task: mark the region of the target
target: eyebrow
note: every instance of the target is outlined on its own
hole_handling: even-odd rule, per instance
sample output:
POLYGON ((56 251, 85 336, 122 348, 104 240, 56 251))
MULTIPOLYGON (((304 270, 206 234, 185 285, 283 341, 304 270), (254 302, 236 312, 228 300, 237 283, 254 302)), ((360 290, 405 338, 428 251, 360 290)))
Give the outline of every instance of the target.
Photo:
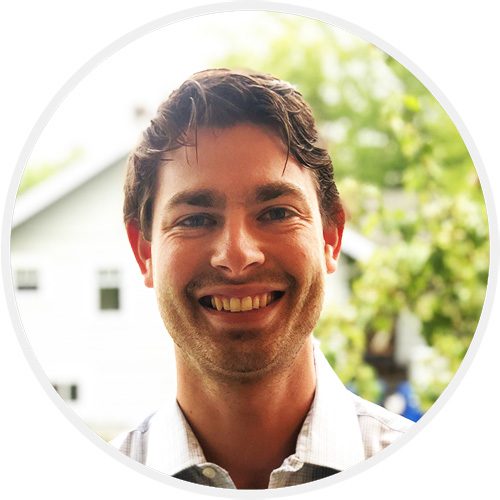
POLYGON ((258 202, 265 202, 273 200, 282 196, 291 195, 303 202, 307 201, 305 196, 302 190, 293 184, 283 181, 278 181, 261 186, 259 186, 255 191, 255 200, 258 202))
POLYGON ((225 196, 208 189, 200 189, 198 190, 188 190, 177 193, 167 202, 165 209, 168 211, 181 205, 187 205, 208 208, 224 208, 226 201, 225 196))
MULTIPOLYGON (((167 203, 165 207, 165 213, 179 206, 184 205, 207 208, 225 208, 226 202, 226 196, 213 190, 207 189, 200 189, 196 190, 186 190, 175 194, 167 203)), ((278 181, 259 186, 255 190, 253 200, 258 203, 261 203, 273 200, 283 196, 291 195, 303 202, 307 201, 303 192, 296 185, 282 181, 278 181)))

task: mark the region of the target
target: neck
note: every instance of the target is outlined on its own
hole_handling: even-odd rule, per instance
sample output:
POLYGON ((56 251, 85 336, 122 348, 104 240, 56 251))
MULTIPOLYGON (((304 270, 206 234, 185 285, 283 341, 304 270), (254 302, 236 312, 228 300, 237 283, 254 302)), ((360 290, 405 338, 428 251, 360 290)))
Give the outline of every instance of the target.
POLYGON ((283 464, 283 460, 294 453, 297 437, 313 400, 316 383, 311 339, 308 339, 291 365, 280 371, 249 382, 215 380, 187 365, 182 355, 177 351, 178 387, 177 400, 200 444, 207 460, 220 466, 228 471, 237 488, 267 488, 271 471, 283 464))

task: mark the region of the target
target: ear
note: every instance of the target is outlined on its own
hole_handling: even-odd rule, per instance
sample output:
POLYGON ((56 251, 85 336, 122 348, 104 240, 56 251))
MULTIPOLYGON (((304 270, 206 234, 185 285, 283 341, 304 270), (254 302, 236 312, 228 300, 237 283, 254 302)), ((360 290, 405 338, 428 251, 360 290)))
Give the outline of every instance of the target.
POLYGON ((151 242, 145 239, 143 234, 139 227, 137 221, 131 221, 126 224, 126 229, 129 241, 135 257, 144 278, 144 285, 150 288, 153 288, 153 278, 151 254, 151 242))
POLYGON ((335 272, 337 268, 337 261, 340 253, 344 224, 332 224, 323 228, 324 247, 326 267, 328 273, 331 274, 335 272))

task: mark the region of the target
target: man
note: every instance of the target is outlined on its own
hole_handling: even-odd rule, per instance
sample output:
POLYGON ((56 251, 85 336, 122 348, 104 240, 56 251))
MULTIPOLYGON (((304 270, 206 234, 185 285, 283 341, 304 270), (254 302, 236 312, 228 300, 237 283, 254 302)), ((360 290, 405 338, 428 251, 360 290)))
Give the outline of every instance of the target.
POLYGON ((155 289, 161 317, 175 344, 177 375, 177 401, 148 418, 141 426, 115 441, 120 450, 137 461, 183 480, 216 487, 254 489, 290 486, 330 476, 367 458, 396 440, 408 427, 410 422, 354 395, 344 388, 313 341, 312 332, 322 308, 325 275, 336 271, 345 217, 334 181, 331 158, 319 145, 312 112, 299 93, 286 83, 267 75, 208 69, 191 77, 164 102, 129 160, 125 191, 124 217, 129 239, 147 287, 155 289))

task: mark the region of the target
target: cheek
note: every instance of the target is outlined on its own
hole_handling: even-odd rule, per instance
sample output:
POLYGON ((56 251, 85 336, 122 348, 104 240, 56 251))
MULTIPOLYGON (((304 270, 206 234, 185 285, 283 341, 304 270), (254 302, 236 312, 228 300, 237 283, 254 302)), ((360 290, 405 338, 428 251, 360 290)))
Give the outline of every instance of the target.
POLYGON ((166 286, 170 288, 170 292, 186 284, 192 274, 193 270, 197 268, 197 253, 194 249, 186 248, 186 245, 164 244, 153 249, 153 274, 155 284, 163 288, 166 286))
POLYGON ((296 237, 289 239, 285 247, 282 247, 277 257, 289 268, 291 272, 299 272, 306 275, 316 272, 319 266, 323 269, 325 266, 324 249, 321 241, 316 241, 314 234, 309 233, 306 235, 297 235, 296 237))

